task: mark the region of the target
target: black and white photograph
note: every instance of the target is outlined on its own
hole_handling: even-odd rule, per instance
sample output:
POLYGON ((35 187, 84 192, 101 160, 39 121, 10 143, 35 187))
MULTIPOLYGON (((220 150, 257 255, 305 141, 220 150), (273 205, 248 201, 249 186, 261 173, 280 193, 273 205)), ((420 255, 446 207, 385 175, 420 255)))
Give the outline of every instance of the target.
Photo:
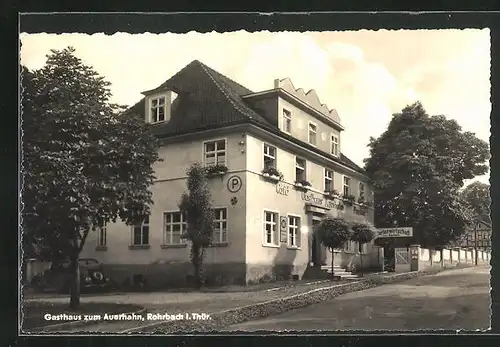
POLYGON ((20 213, 19 333, 29 335, 147 334, 348 331, 404 331, 435 330, 489 331, 491 311, 490 286, 492 222, 490 216, 490 29, 316 31, 254 31, 166 33, 20 33, 21 208, 20 213))

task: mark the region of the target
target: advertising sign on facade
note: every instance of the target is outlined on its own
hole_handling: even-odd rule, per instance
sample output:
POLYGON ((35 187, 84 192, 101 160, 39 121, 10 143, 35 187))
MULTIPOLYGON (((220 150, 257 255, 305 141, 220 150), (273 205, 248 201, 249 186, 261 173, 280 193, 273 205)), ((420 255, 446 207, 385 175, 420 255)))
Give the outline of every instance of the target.
POLYGON ((393 228, 378 228, 376 237, 412 237, 413 235, 413 228, 411 227, 395 227, 393 228))

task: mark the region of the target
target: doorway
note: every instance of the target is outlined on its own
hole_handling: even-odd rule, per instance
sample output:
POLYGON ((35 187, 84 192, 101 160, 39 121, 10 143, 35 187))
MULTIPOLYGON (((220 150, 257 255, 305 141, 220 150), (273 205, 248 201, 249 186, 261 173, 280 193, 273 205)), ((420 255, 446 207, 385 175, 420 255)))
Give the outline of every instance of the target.
POLYGON ((311 261, 315 266, 318 265, 322 265, 320 248, 320 244, 319 240, 316 235, 315 230, 316 226, 320 223, 320 220, 314 219, 312 221, 312 233, 311 254, 311 261))

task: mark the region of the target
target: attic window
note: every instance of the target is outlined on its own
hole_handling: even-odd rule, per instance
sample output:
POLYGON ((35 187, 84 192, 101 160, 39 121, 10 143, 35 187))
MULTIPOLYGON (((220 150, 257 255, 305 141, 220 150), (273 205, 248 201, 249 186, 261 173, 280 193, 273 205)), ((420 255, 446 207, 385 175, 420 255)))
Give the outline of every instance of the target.
POLYGON ((165 96, 158 96, 160 97, 152 98, 150 100, 150 119, 151 123, 153 123, 164 122, 166 119, 165 115, 166 111, 166 106, 165 108, 166 103, 166 99, 165 96))

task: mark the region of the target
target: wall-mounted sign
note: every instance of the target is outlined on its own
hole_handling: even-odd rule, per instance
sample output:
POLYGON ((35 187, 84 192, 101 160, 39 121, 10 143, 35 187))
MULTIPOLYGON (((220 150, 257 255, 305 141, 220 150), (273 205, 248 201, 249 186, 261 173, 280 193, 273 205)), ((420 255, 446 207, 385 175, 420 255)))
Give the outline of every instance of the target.
POLYGON ((284 183, 279 183, 277 184, 276 185, 276 193, 280 195, 287 196, 288 196, 290 189, 289 185, 284 183))
POLYGON ((231 193, 235 193, 239 191, 242 187, 242 180, 238 175, 234 175, 230 177, 229 178, 227 182, 227 188, 231 193))
MULTIPOLYGON (((341 210, 343 210, 344 207, 341 201, 328 199, 322 196, 319 196, 311 192, 301 192, 300 196, 301 200, 309 204, 330 209, 335 208, 341 210)), ((276 184, 276 193, 283 196, 289 196, 291 188, 289 184, 281 182, 281 183, 276 184)))
POLYGON ((287 217, 285 216, 280 216, 280 242, 283 243, 287 243, 287 217))
POLYGON ((392 228, 378 228, 377 230, 376 237, 412 237, 413 235, 413 228, 411 227, 396 227, 392 228))

